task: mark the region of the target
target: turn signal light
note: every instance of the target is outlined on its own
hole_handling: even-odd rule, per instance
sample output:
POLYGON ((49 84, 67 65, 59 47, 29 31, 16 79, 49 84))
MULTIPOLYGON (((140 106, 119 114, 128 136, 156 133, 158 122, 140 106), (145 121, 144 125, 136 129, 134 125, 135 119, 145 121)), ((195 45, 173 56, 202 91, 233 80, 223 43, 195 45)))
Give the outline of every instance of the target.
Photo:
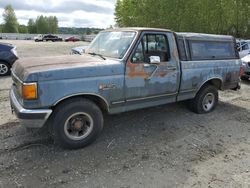
POLYGON ((33 100, 37 99, 37 84, 35 83, 25 83, 24 85, 23 83, 22 89, 22 93, 23 99, 29 100, 33 100))

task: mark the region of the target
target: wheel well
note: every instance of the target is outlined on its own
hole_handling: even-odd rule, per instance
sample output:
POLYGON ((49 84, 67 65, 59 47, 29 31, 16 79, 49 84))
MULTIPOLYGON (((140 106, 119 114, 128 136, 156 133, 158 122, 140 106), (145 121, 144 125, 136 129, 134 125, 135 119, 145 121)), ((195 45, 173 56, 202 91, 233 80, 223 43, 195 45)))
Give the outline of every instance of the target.
POLYGON ((217 79, 212 79, 206 82, 204 85, 207 84, 213 85, 214 86, 219 90, 223 89, 222 88, 222 81, 220 79, 216 78, 217 79))
POLYGON ((76 95, 78 96, 73 96, 66 98, 65 98, 57 103, 56 103, 54 107, 55 107, 67 101, 68 100, 70 100, 76 98, 85 98, 90 100, 94 102, 101 110, 101 111, 105 113, 108 112, 109 109, 107 108, 109 108, 107 102, 105 102, 105 100, 98 96, 94 95, 76 95))
POLYGON ((214 86, 219 90, 223 89, 222 88, 222 82, 219 78, 215 78, 207 81, 203 84, 201 86, 199 90, 203 87, 207 85, 213 85, 214 86))
POLYGON ((7 67, 8 65, 10 70, 12 68, 12 64, 5 60, 0 59, 0 62, 2 62, 7 64, 7 67))

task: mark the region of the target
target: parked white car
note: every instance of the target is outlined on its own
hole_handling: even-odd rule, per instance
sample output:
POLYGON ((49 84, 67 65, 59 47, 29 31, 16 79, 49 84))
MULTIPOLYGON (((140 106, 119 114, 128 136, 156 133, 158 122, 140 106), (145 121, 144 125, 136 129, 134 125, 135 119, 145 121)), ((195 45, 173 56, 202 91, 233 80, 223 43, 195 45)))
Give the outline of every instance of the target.
POLYGON ((250 53, 248 56, 247 54, 244 58, 240 59, 242 60, 243 73, 241 77, 242 80, 249 80, 250 76, 250 53))
POLYGON ((240 58, 242 58, 249 54, 250 54, 250 40, 238 40, 237 43, 237 48, 239 52, 240 58))
POLYGON ((42 41, 43 39, 43 35, 42 34, 38 34, 38 35, 34 37, 34 41, 39 42, 37 41, 42 41))

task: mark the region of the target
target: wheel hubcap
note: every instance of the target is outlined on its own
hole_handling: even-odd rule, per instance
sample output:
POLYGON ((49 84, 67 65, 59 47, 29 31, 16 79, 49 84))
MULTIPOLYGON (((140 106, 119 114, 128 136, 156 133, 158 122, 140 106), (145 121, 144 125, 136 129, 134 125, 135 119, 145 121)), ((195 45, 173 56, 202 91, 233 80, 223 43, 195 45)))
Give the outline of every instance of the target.
POLYGON ((92 132, 93 128, 93 121, 92 117, 88 114, 84 112, 78 112, 80 113, 75 113, 70 116, 66 121, 64 127, 64 131, 67 137, 72 140, 80 140, 85 138, 92 132))
POLYGON ((3 75, 7 73, 8 71, 8 67, 4 64, 0 64, 0 74, 3 75))
POLYGON ((215 97, 213 93, 207 93, 204 98, 202 103, 203 109, 207 112, 211 110, 213 108, 215 100, 215 97))

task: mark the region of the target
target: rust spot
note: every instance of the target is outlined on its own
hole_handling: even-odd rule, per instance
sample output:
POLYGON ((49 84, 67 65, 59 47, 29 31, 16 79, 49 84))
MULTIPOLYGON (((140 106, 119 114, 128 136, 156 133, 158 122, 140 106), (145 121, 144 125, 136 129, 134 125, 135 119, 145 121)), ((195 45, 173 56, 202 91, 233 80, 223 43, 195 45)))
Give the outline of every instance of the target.
POLYGON ((156 75, 160 75, 158 76, 163 77, 167 75, 167 72, 163 71, 161 71, 156 75))
MULTIPOLYGON (((150 77, 150 76, 153 71, 148 73, 149 72, 145 72, 143 63, 131 63, 131 61, 128 61, 127 65, 128 69, 128 73, 127 71, 128 76, 133 78, 136 77, 146 78, 150 77)), ((162 69, 162 67, 159 67, 159 72, 158 70, 156 74, 154 75, 157 77, 165 77, 168 73, 168 71, 162 69)))
POLYGON ((134 64, 129 60, 127 64, 128 70, 128 76, 133 78, 134 77, 139 77, 146 78, 150 76, 150 74, 145 72, 143 65, 144 64, 138 63, 134 63, 134 64))

